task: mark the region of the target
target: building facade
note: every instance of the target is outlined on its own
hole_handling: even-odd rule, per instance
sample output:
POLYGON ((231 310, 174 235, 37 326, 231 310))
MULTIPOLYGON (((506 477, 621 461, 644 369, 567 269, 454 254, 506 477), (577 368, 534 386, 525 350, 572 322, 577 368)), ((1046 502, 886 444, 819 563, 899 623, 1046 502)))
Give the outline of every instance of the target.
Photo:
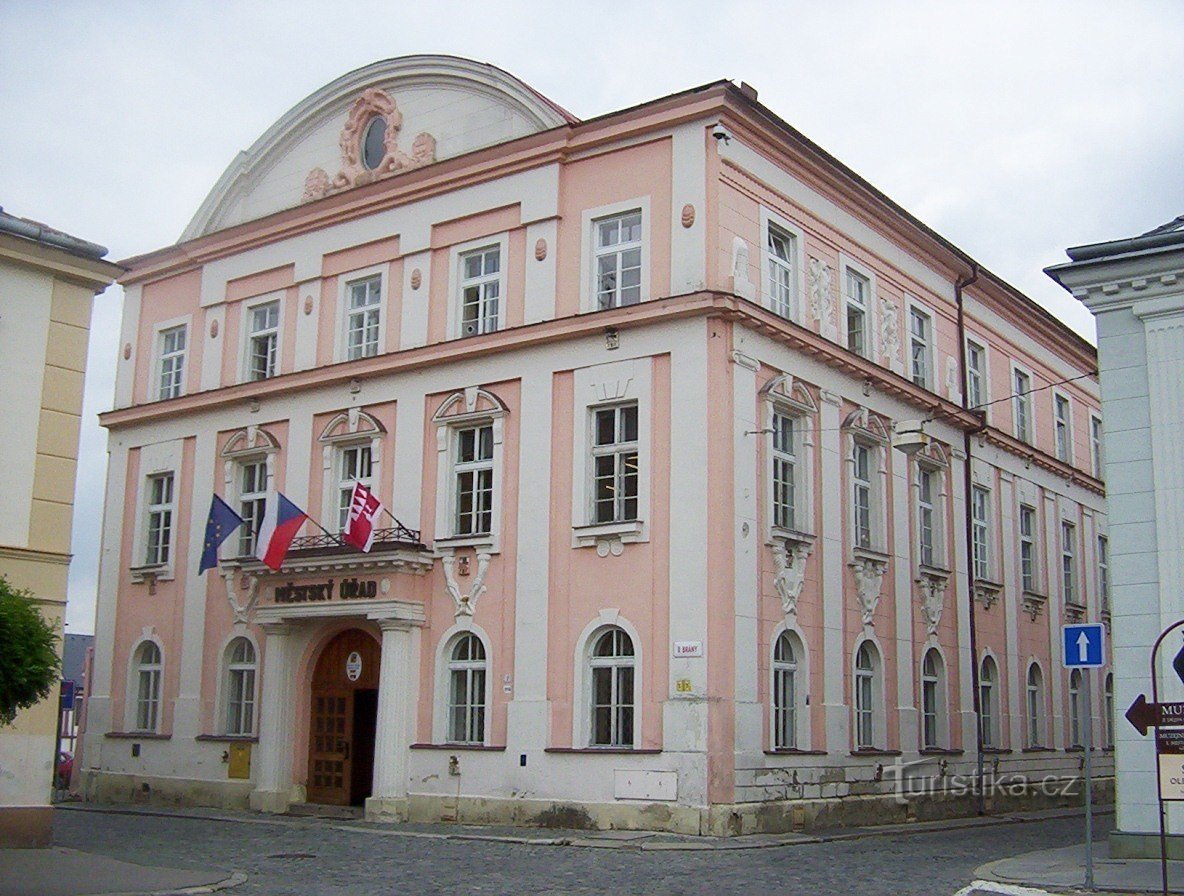
MULTIPOLYGON (((1152 701, 1151 650, 1162 632, 1184 619, 1184 555, 1180 533, 1184 520, 1184 493, 1179 482, 1184 461, 1180 440, 1184 424, 1180 406, 1184 352, 1180 337, 1184 319, 1184 216, 1140 236, 1068 249, 1070 261, 1046 271, 1093 312, 1097 320, 1099 363, 1105 418, 1105 470, 1112 523, 1114 673, 1118 711, 1130 706, 1141 693, 1152 701)), ((1117 830, 1111 834, 1111 855, 1159 857, 1159 814, 1155 736, 1142 736, 1125 722, 1120 725, 1116 745, 1117 830)), ((1160 649, 1158 676, 1160 701, 1184 701, 1184 683, 1171 664, 1181 649, 1179 629, 1160 649)), ((1184 814, 1179 803, 1168 803, 1166 818, 1173 856, 1184 857, 1184 814)))
POLYGON ((451 57, 405 57, 362 68, 315 92, 267 131, 221 178, 178 244, 130 261, 115 409, 103 416, 111 437, 98 630, 85 753, 87 793, 101 798, 181 800, 282 811, 299 802, 364 804, 368 816, 635 827, 722 834, 974 810, 966 782, 982 777, 1077 775, 1082 725, 1103 726, 1053 652, 1061 620, 1102 614, 1105 523, 1093 434, 1098 408, 1094 349, 760 105, 752 88, 720 82, 582 122, 501 70, 451 57), (250 533, 228 540, 217 572, 197 573, 210 494, 220 494, 249 521, 280 493, 336 533, 354 481, 366 483, 392 512, 371 553, 346 550, 308 523, 277 575, 254 560, 250 533))
MULTIPOLYGON (((0 491, 6 506, 0 518, 0 573, 14 588, 31 591, 43 616, 61 632, 64 620, 83 389, 92 303, 122 269, 102 259, 107 249, 0 210, 0 387, 8 420, 0 435, 0 491)), ((0 726, 0 847, 48 845, 51 840, 51 800, 57 745, 58 700, 56 694, 19 714, 11 726, 0 726)))

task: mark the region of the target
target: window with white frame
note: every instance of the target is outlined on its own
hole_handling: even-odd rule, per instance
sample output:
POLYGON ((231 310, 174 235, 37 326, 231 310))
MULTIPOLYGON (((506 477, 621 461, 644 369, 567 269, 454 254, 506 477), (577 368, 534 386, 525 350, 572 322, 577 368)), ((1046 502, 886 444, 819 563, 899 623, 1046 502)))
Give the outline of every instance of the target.
POLYGON ((134 672, 136 685, 135 700, 135 731, 157 732, 159 724, 159 712, 161 692, 162 658, 159 646, 151 641, 144 641, 136 651, 134 672))
POLYGON ((795 638, 790 632, 782 632, 775 641, 772 667, 773 725, 773 749, 795 749, 799 747, 798 730, 798 708, 799 702, 798 685, 799 651, 795 649, 795 638))
POLYGON ((245 737, 254 733, 255 714, 256 652, 251 641, 244 637, 237 637, 230 643, 227 653, 228 660, 226 675, 226 715, 225 734, 245 737))
POLYGON ((941 560, 939 545, 941 518, 938 509, 938 502, 940 498, 940 482, 941 474, 935 469, 919 464, 917 468, 917 537, 919 562, 925 566, 933 567, 938 565, 941 560))
POLYGON ((1031 377, 1023 371, 1016 369, 1013 372, 1013 392, 1015 423, 1015 434, 1018 439, 1031 443, 1033 439, 1033 432, 1031 394, 1031 377))
POLYGON ((457 639, 449 654, 448 669, 449 683, 448 724, 447 740, 451 743, 483 744, 485 739, 486 689, 487 659, 484 645, 477 635, 468 633, 457 639))
POLYGON ((1097 558, 1099 603, 1101 612, 1107 614, 1111 613, 1110 598, 1109 557, 1108 540, 1106 536, 1099 535, 1097 539, 1097 558))
POLYGON ((1111 748, 1115 745, 1114 724, 1114 692, 1113 673, 1107 673, 1104 680, 1104 707, 1103 724, 1104 748, 1111 748))
POLYGON ((1033 661, 1028 668, 1026 690, 1026 725, 1027 745, 1030 749, 1043 746, 1044 717, 1044 708, 1045 702, 1042 670, 1039 665, 1033 661))
POLYGON ((1099 478, 1103 477, 1104 465, 1102 433, 1102 419, 1094 414, 1090 416, 1090 430, 1092 470, 1094 476, 1099 478))
POLYGON ((877 730, 876 718, 879 688, 879 661, 878 652, 870 642, 864 641, 856 652, 854 676, 855 744, 856 749, 874 749, 877 730))
POLYGON ((338 530, 343 532, 350 507, 355 483, 360 483, 368 488, 372 488, 372 444, 344 444, 337 448, 337 467, 339 475, 337 486, 338 500, 337 504, 338 518, 338 530))
POLYGON ((772 416, 772 440, 771 461, 772 491, 772 521, 774 527, 791 530, 798 529, 797 511, 797 473, 798 457, 797 418, 775 409, 772 416))
POLYGON ((788 319, 792 319, 796 302, 795 288, 796 278, 794 269, 796 256, 796 237, 770 221, 767 225, 766 242, 766 261, 768 273, 768 285, 769 307, 777 314, 788 319))
POLYGON ((158 335, 159 343, 159 358, 158 399, 163 400, 180 397, 183 391, 187 338, 187 326, 181 325, 162 330, 158 335))
POLYGON ((1083 706, 1082 675, 1080 669, 1072 669, 1069 678, 1069 747, 1083 747, 1083 706))
POLYGON ((492 529, 492 510, 494 487, 494 435, 492 422, 454 429, 452 436, 454 441, 453 462, 453 536, 488 534, 492 529))
POLYGON ((869 313, 871 297, 870 278, 848 267, 845 273, 845 314, 847 347, 852 351, 867 358, 871 352, 871 336, 869 324, 869 313))
POLYGON ((243 524, 239 529, 239 541, 238 554, 242 557, 254 556, 257 536, 265 512, 268 478, 266 457, 244 459, 238 463, 239 515, 243 520, 243 524))
POLYGON ((928 389, 934 388, 933 375, 933 343, 932 320, 929 315, 914 307, 910 307, 909 313, 911 375, 912 381, 918 386, 928 389))
POLYGON ((635 655, 632 640, 623 629, 611 627, 602 632, 594 641, 590 659, 592 696, 591 746, 630 748, 634 747, 634 683, 635 655))
POLYGON ((372 276, 346 283, 345 356, 349 361, 378 354, 381 313, 381 276, 372 276))
POLYGON ((987 370, 986 349, 982 345, 971 340, 967 340, 966 347, 967 375, 967 404, 972 409, 978 408, 985 410, 985 406, 988 400, 987 381, 987 370))
POLYGON ((1022 590, 1029 592, 1037 592, 1037 561, 1038 553, 1036 547, 1036 508, 1026 505, 1019 505, 1020 567, 1022 590))
POLYGON ((1067 462, 1072 462, 1071 421, 1071 406, 1068 398, 1059 394, 1054 394, 1054 438, 1056 455, 1058 459, 1067 462))
POLYGON ((640 209, 593 221, 596 307, 601 310, 635 304, 641 300, 642 254, 642 213, 640 209))
POLYGON ((170 560, 173 529, 174 495, 174 477, 172 472, 150 476, 147 483, 148 495, 146 532, 147 536, 145 564, 149 566, 156 566, 168 564, 170 560))
POLYGON ((500 245, 494 245, 463 253, 459 256, 460 274, 459 282, 461 310, 460 335, 467 336, 493 332, 499 328, 500 312, 500 300, 502 292, 502 262, 500 245))
POLYGON ((944 668, 942 660, 937 650, 931 647, 924 655, 922 666, 922 748, 927 749, 941 748, 944 739, 942 735, 944 708, 944 668))
POLYGON ((1063 520, 1061 524, 1062 572, 1062 589, 1063 599, 1066 604, 1081 605, 1077 589, 1076 554, 1076 526, 1072 523, 1063 520))
POLYGON ((971 509, 972 513, 972 530, 973 572, 977 580, 991 581, 990 499, 990 491, 980 486, 973 486, 972 491, 971 509))
POLYGON ((634 403, 607 407, 597 407, 592 410, 592 495, 593 507, 592 522, 605 523, 630 521, 638 519, 638 404, 634 403))
POLYGON ((852 451, 852 500, 854 545, 858 548, 869 549, 873 547, 873 510, 872 503, 875 448, 866 443, 855 440, 852 451))
POLYGON ((998 688, 998 670, 994 659, 986 655, 982 661, 979 680, 980 696, 980 717, 983 748, 995 748, 999 746, 998 729, 999 725, 998 688))
POLYGON ((249 326, 248 349, 248 380, 262 380, 276 375, 278 367, 278 347, 280 306, 278 300, 251 307, 248 312, 249 326))

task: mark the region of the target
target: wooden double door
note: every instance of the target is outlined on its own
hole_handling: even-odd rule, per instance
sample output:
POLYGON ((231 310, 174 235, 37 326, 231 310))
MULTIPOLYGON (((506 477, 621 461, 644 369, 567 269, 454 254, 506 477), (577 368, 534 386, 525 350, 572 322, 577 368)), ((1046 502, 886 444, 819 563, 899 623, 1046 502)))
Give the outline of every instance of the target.
POLYGON ((371 794, 377 714, 380 650, 378 642, 369 634, 359 629, 349 629, 335 636, 323 649, 314 670, 311 692, 307 797, 310 803, 337 805, 360 805, 371 794))

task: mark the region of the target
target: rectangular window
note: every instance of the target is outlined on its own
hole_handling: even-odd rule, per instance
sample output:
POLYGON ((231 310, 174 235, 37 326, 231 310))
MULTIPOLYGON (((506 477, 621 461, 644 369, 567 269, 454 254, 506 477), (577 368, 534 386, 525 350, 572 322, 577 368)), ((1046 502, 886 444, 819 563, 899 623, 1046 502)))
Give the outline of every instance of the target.
POLYGON ((1036 525, 1036 509, 1030 506, 1021 505, 1019 511, 1020 551, 1022 590, 1029 592, 1036 592, 1036 543, 1035 539, 1036 525))
POLYGON ((1075 549, 1076 529, 1074 524, 1062 521, 1061 527, 1062 533, 1062 577, 1063 599, 1066 604, 1079 605, 1076 582, 1075 549))
POLYGON ((491 423, 456 430, 454 434, 454 475, 455 489, 454 536, 490 534, 492 527, 493 471, 493 427, 491 423))
POLYGON ((873 671, 869 670, 857 669, 855 681, 856 713, 856 749, 874 749, 873 686, 874 688, 873 671))
POLYGON ((794 273, 793 266, 796 250, 796 242, 794 236, 770 223, 767 229, 766 248, 769 280, 768 285, 770 307, 777 314, 788 319, 792 318, 794 303, 794 273))
POLYGON ((872 537, 871 520, 872 516, 871 501, 872 490, 871 477, 871 448, 864 444, 856 442, 853 449, 853 471, 852 475, 853 489, 854 541, 856 547, 870 549, 872 545, 872 537))
POLYGON ((993 680, 980 675, 980 719, 982 742, 982 747, 991 748, 995 747, 994 728, 994 684, 993 680))
POLYGON ((595 263, 597 308, 601 310, 639 303, 641 296, 642 215, 640 210, 594 221, 595 241, 594 259, 595 263))
POLYGON ((339 449, 338 518, 338 531, 344 531, 345 525, 351 502, 355 482, 359 482, 368 487, 371 487, 372 461, 372 449, 370 444, 355 445, 339 449))
POLYGON ((795 422, 794 417, 774 411, 772 425, 772 468, 773 504, 772 508, 773 526, 791 530, 796 528, 795 510, 796 494, 795 481, 797 457, 795 422))
POLYGON ((1062 461, 1071 462, 1071 441, 1070 418, 1071 413, 1069 399, 1061 395, 1054 395, 1054 427, 1056 456, 1062 461))
POLYGON ((865 357, 870 354, 870 335, 867 324, 870 295, 870 282, 868 278, 848 268, 846 274, 846 307, 847 347, 852 351, 865 357))
POLYGON ((990 496, 990 492, 984 488, 976 486, 972 488, 972 526, 973 572, 976 579, 990 581, 990 496))
POLYGON ((376 276, 352 282, 347 285, 346 360, 352 360, 378 354, 381 293, 381 277, 376 276))
POLYGON ((987 382, 986 351, 984 347, 968 339, 966 346, 967 368, 967 393, 968 405, 971 409, 983 408, 987 401, 987 382))
POLYGON ((183 386, 187 336, 187 328, 183 325, 160 331, 160 349, 158 399, 163 400, 179 397, 182 393, 183 386))
POLYGON ((636 520, 638 513, 638 408, 636 404, 596 409, 593 414, 593 523, 603 523, 636 520))
POLYGON ((913 382, 920 387, 928 389, 932 388, 932 322, 930 316, 914 308, 909 308, 911 374, 913 382))
POLYGON ((245 523, 239 528, 239 556, 248 557, 255 555, 256 536, 265 511, 267 484, 267 464, 265 458, 241 463, 239 469, 239 514, 245 523))
POLYGON ((1102 478, 1104 470, 1102 431, 1102 422, 1099 417, 1090 415, 1090 430, 1092 465, 1092 470, 1095 477, 1102 478))
POLYGON ((277 371, 277 357, 279 314, 279 301, 274 301, 250 309, 248 374, 250 380, 260 380, 274 376, 277 371))
POLYGON ((1019 370, 1014 370, 1014 377, 1013 388, 1015 407, 1015 433, 1017 438, 1023 441, 1031 443, 1033 439, 1031 412, 1031 376, 1019 370))
POLYGON ((460 255, 461 323, 461 336, 467 336, 493 332, 498 330, 501 282, 500 246, 492 246, 460 255))
POLYGON ((148 488, 147 546, 145 564, 151 566, 168 564, 171 554, 171 541, 173 525, 173 473, 166 473, 149 477, 148 488))
POLYGON ((1109 567, 1108 558, 1108 538, 1104 536, 1098 536, 1097 553, 1099 600, 1101 613, 1111 613, 1110 600, 1109 567))
POLYGON ((918 468, 918 505, 917 514, 919 557, 921 565, 935 566, 935 482, 938 474, 929 469, 918 468))

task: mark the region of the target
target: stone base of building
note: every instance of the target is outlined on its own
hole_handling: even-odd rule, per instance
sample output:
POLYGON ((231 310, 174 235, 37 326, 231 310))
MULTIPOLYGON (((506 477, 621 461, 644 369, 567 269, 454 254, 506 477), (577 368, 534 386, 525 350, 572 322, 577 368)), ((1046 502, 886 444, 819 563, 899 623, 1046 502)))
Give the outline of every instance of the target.
POLYGON ((84 800, 111 803, 124 803, 160 806, 199 806, 228 809, 251 809, 250 798, 254 788, 250 781, 214 781, 198 779, 139 775, 98 771, 91 769, 81 773, 81 790, 84 800))
MULTIPOLYGON (((1161 855, 1161 844, 1158 831, 1151 833, 1113 831, 1109 836, 1109 854, 1111 858, 1159 859, 1161 855)), ((1184 834, 1169 834, 1166 839, 1168 858, 1178 860, 1184 860, 1184 834)))
POLYGON ((0 848, 33 848, 48 847, 52 842, 52 806, 6 806, 0 808, 0 848))

